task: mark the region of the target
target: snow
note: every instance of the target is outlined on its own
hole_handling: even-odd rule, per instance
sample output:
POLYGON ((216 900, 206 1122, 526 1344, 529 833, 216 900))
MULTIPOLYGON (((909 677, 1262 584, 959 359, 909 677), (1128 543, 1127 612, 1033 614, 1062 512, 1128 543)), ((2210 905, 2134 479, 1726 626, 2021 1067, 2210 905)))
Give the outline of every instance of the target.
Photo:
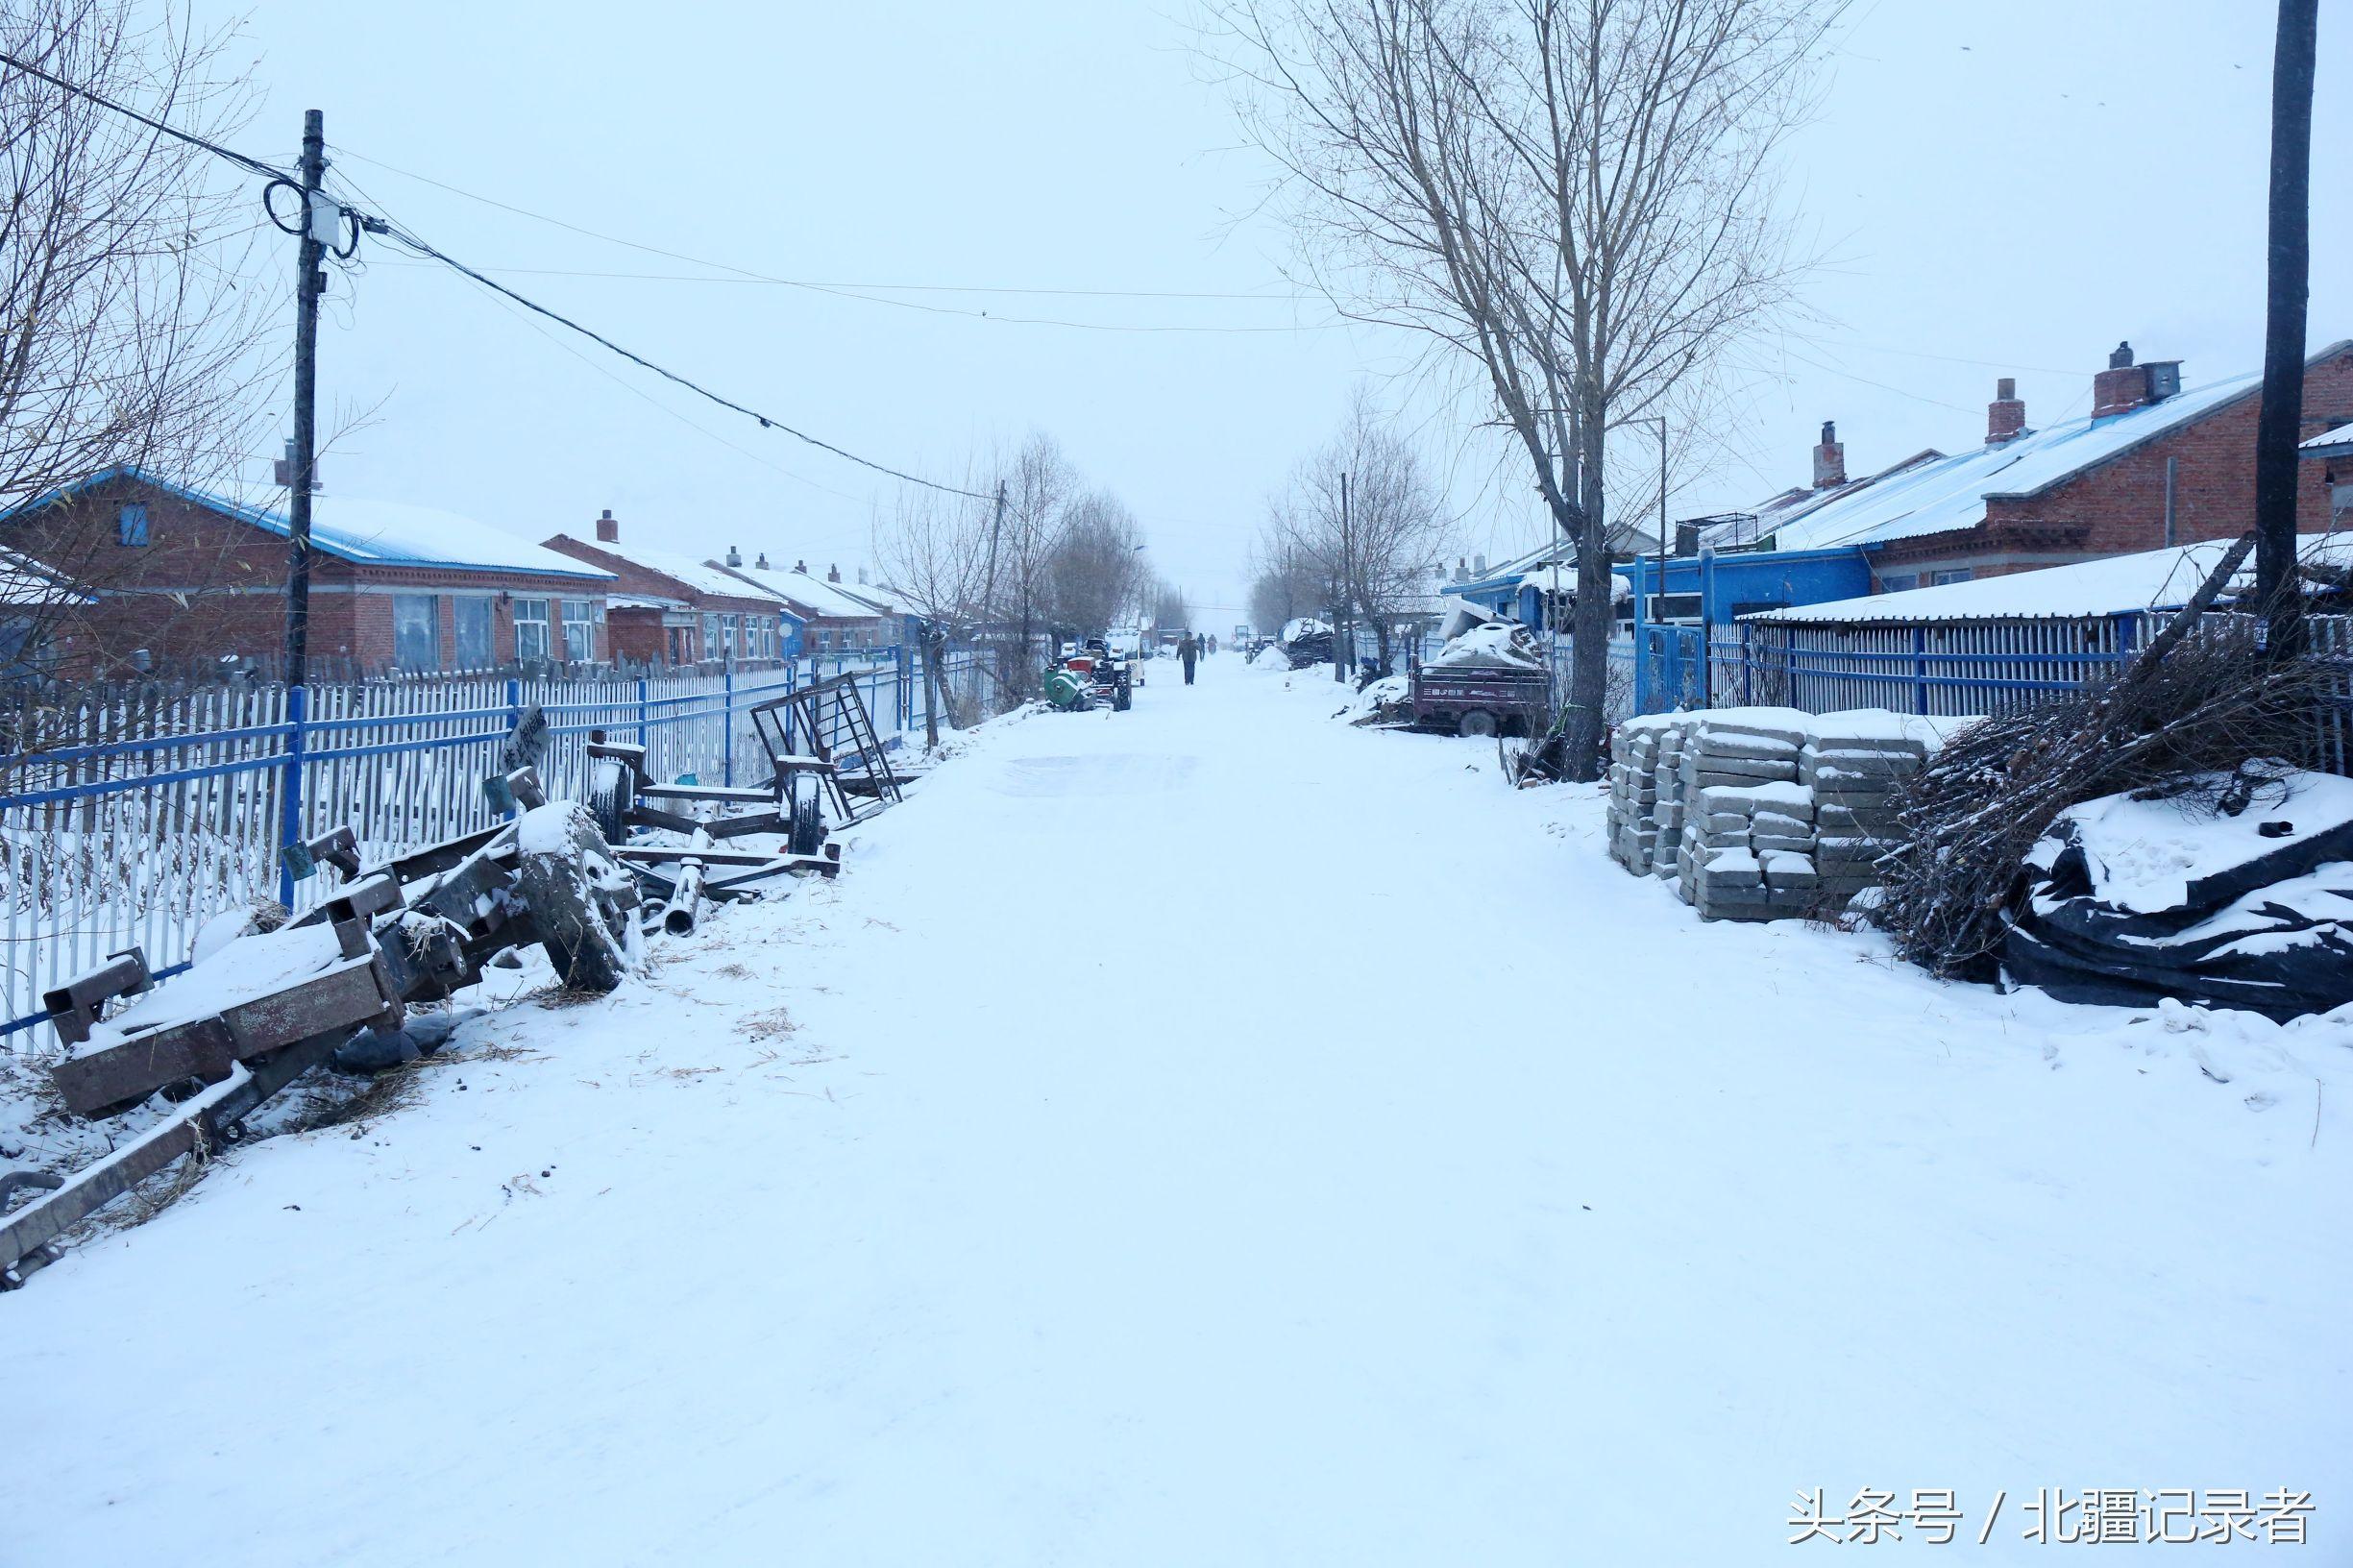
MULTIPOLYGON (((2179 607, 2196 591, 2231 546, 2228 541, 2213 541, 2125 555, 2106 556, 2062 566, 1756 613, 1742 620, 1768 623, 1815 623, 1923 622, 2021 618, 2089 617, 2179 607)), ((2303 560, 2353 565, 2353 533, 2301 535, 2298 551, 2303 560)), ((2255 565, 2251 554, 2229 585, 2239 590, 2253 586, 2255 565)))
POLYGON ((1519 670, 1541 670, 1544 666, 1530 633, 1523 627, 1507 623, 1492 623, 1471 628, 1447 642, 1429 662, 1433 667, 1519 670))
MULTIPOLYGON (((510 536, 475 519, 423 506, 321 494, 312 498, 312 535, 317 548, 349 560, 366 563, 430 565, 553 574, 598 582, 613 581, 612 574, 572 557, 510 536)), ((287 533, 291 526, 273 509, 256 519, 275 532, 287 533)))
POLYGON ((2245 1015, 2086 1008, 1929 980, 1868 940, 1790 923, 1702 926, 1667 888, 1605 859, 1597 793, 1505 788, 1491 746, 1334 722, 1332 685, 1213 660, 1197 687, 1152 686, 1130 713, 1034 714, 979 730, 901 806, 854 830, 841 879, 715 917, 611 999, 580 1006, 514 999, 411 1069, 406 1110, 233 1150, 190 1195, 140 1229, 86 1245, 0 1303, 0 1381, 12 1393, 12 1562, 325 1563, 1323 1564, 1782 1563, 1797 1492, 1952 1487, 1974 1528, 1999 1487, 2009 1502, 1977 1563, 2043 1561, 2018 1535, 2037 1486, 2309 1488, 2320 1540, 2353 1479, 2353 1370, 2337 1351, 2353 1279, 2353 1013, 2279 1027, 2245 1015))
POLYGON ((2304 440, 2300 443, 2300 450, 2309 454, 2335 454, 2333 449, 2343 448, 2349 453, 2353 453, 2353 423, 2346 423, 2304 440))
MULTIPOLYGON (((1791 551, 1883 542, 1976 527, 1985 520, 1987 497, 2030 497, 2092 466, 2106 462, 2177 427, 2204 417, 2260 389, 2261 373, 2250 373, 2189 388, 2162 402, 2096 420, 2087 416, 2063 421, 2010 441, 1936 458, 1888 474, 1776 528, 1776 549, 1791 551)), ((2331 358, 2353 345, 2340 342, 2316 352, 2308 363, 2331 358)))
POLYGON ((2065 817, 2074 824, 2091 869, 2094 896, 2123 910, 2150 914, 2181 908, 2189 901, 2189 884, 2353 821, 2353 778, 2296 772, 2289 775, 2285 790, 2264 788, 2238 817, 2223 816, 2196 803, 2176 799, 2138 800, 2120 794, 2072 808, 2065 817), (2264 837, 2261 827, 2286 821, 2292 830, 2277 837, 2264 837))
POLYGON ((114 1047, 130 1038, 211 1014, 274 993, 302 979, 310 978, 347 963, 331 926, 321 924, 284 928, 227 943, 186 971, 136 1000, 111 1017, 93 1026, 89 1040, 72 1050, 74 1055, 85 1056, 114 1047))
POLYGON ((581 544, 674 580, 699 596, 715 596, 758 601, 774 600, 778 596, 723 569, 687 553, 629 543, 584 539, 581 544))
POLYGON ((841 619, 870 619, 894 614, 879 599, 870 600, 861 595, 879 594, 878 590, 830 582, 809 572, 743 566, 725 569, 727 575, 748 580, 815 616, 841 619))
POLYGON ((529 809, 519 818, 516 824, 516 848, 521 855, 563 853, 569 849, 575 821, 581 809, 570 800, 557 800, 529 809))

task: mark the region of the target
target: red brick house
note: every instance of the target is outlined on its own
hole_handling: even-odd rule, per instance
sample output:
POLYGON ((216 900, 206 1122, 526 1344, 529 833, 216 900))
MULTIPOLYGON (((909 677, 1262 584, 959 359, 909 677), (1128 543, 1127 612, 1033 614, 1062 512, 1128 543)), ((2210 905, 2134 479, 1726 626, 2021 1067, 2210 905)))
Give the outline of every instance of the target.
POLYGON ((2328 486, 2333 511, 2333 526, 2339 528, 2353 527, 2353 423, 2346 423, 2305 440, 2300 447, 2301 457, 2319 466, 2323 482, 2328 486))
MULTIPOLYGON (((1847 478, 1844 447, 1828 426, 1815 454, 1815 492, 1786 492, 1745 522, 1748 538, 1733 538, 1720 520, 1703 536, 1720 551, 1742 545, 1780 552, 1860 549, 1869 564, 1874 591, 1894 591, 2237 535, 2248 528, 2253 512, 2255 428, 2260 405, 2261 373, 2186 386, 2179 360, 2136 363, 2129 345, 2120 345, 2093 381, 2091 413, 2037 429, 2006 378, 1998 386, 1983 446, 1954 453, 1921 453, 1857 481, 1847 478)), ((2339 341, 2309 356, 2305 380, 2303 434, 2353 422, 2353 341, 2339 341)), ((2302 464, 2298 531, 2324 532, 2341 502, 2321 462, 2302 464)), ((2334 471, 2353 478, 2353 458, 2334 471)))
MULTIPOLYGON (((237 501, 121 466, 0 513, 0 540, 77 585, 86 600, 36 630, 29 662, 76 678, 216 667, 225 659, 250 659, 266 668, 283 649, 289 523, 282 509, 237 501)), ((607 658, 602 621, 612 575, 508 536, 480 522, 429 508, 322 495, 313 497, 309 649, 319 666, 370 674, 389 669, 450 670, 597 663, 607 658)))
POLYGON ((617 657, 651 664, 684 667, 716 660, 769 661, 782 657, 791 643, 788 604, 769 589, 684 553, 621 542, 621 525, 608 507, 597 521, 593 542, 559 533, 545 541, 546 549, 611 573, 616 579, 609 624, 617 657))
POLYGON ((825 656, 888 647, 900 641, 903 614, 881 591, 863 584, 844 583, 838 565, 829 566, 827 576, 819 579, 798 560, 790 571, 772 567, 764 551, 748 566, 732 551, 723 570, 776 596, 788 604, 801 625, 800 652, 825 656))

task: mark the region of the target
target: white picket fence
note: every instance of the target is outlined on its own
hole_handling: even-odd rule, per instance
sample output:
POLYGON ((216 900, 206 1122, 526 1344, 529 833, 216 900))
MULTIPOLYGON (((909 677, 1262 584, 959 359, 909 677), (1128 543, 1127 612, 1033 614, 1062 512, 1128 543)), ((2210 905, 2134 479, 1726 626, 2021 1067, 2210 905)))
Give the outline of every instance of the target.
MULTIPOLYGON (((584 794, 590 732, 648 747, 648 770, 665 779, 756 783, 770 772, 748 711, 758 703, 842 673, 853 675, 885 740, 922 726, 925 687, 919 658, 884 649, 865 657, 813 660, 757 671, 633 677, 404 679, 304 689, 219 687, 69 716, 74 743, 0 760, 0 1041, 22 1041, 41 1017, 41 992, 135 944, 159 972, 184 964, 197 930, 220 912, 287 895, 299 911, 330 894, 331 877, 290 878, 280 846, 350 824, 368 860, 404 852, 491 825, 500 818, 484 790, 519 716, 537 705, 549 723, 538 766, 552 796, 584 794)), ((982 713, 991 683, 979 656, 957 650, 943 665, 957 713, 982 713)))

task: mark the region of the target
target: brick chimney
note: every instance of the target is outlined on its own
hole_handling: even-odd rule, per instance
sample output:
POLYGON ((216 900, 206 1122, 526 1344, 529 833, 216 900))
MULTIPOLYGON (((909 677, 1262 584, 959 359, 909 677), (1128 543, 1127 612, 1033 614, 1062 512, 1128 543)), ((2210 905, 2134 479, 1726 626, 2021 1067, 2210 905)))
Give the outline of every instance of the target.
POLYGON ((618 544, 619 532, 619 526, 610 508, 604 508, 596 524, 596 537, 599 543, 607 544, 618 544))
POLYGON ((868 569, 862 565, 857 570, 857 581, 860 586, 869 585, 869 577, 868 569))
POLYGON ((2025 413, 2023 402, 2017 397, 2015 379, 1998 378, 1997 398, 1989 404, 1987 445, 1998 446, 2017 438, 2025 432, 2025 413))
POLYGON ((731 568, 740 568, 743 564, 743 559, 738 549, 731 544, 726 554, 724 564, 731 568))
POLYGON ((758 556, 755 563, 755 569, 762 571, 771 570, 770 563, 763 550, 758 556))
POLYGON ((1834 421, 1825 421, 1822 427, 1820 444, 1813 450, 1813 485, 1819 489, 1838 486, 1847 483, 1843 444, 1836 439, 1834 421))
POLYGON ((807 570, 805 560, 800 559, 797 559, 796 564, 793 570, 797 573, 807 575, 807 570))
POLYGON ((2147 377, 2144 369, 2136 365, 2130 344, 2125 340, 2110 355, 2108 368, 2095 375, 2093 418, 2096 419, 2128 412, 2147 403, 2147 377))
POLYGON ((839 583, 843 580, 838 568, 838 563, 831 563, 829 567, 826 580, 831 583, 839 583))

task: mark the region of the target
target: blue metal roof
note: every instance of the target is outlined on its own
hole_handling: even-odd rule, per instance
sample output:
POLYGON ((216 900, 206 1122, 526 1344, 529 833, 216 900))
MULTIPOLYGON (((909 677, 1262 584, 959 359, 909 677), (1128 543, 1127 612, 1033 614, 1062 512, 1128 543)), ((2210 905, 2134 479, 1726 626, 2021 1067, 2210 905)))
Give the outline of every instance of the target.
MULTIPOLYGON (((319 552, 357 565, 407 567, 561 577, 586 583, 616 582, 614 574, 531 543, 513 538, 470 518, 419 506, 314 496, 311 542, 319 552)), ((291 535, 291 520, 280 511, 248 504, 159 476, 136 465, 117 465, 0 511, 0 525, 37 509, 58 504, 86 490, 115 479, 130 479, 284 538, 291 535)))

